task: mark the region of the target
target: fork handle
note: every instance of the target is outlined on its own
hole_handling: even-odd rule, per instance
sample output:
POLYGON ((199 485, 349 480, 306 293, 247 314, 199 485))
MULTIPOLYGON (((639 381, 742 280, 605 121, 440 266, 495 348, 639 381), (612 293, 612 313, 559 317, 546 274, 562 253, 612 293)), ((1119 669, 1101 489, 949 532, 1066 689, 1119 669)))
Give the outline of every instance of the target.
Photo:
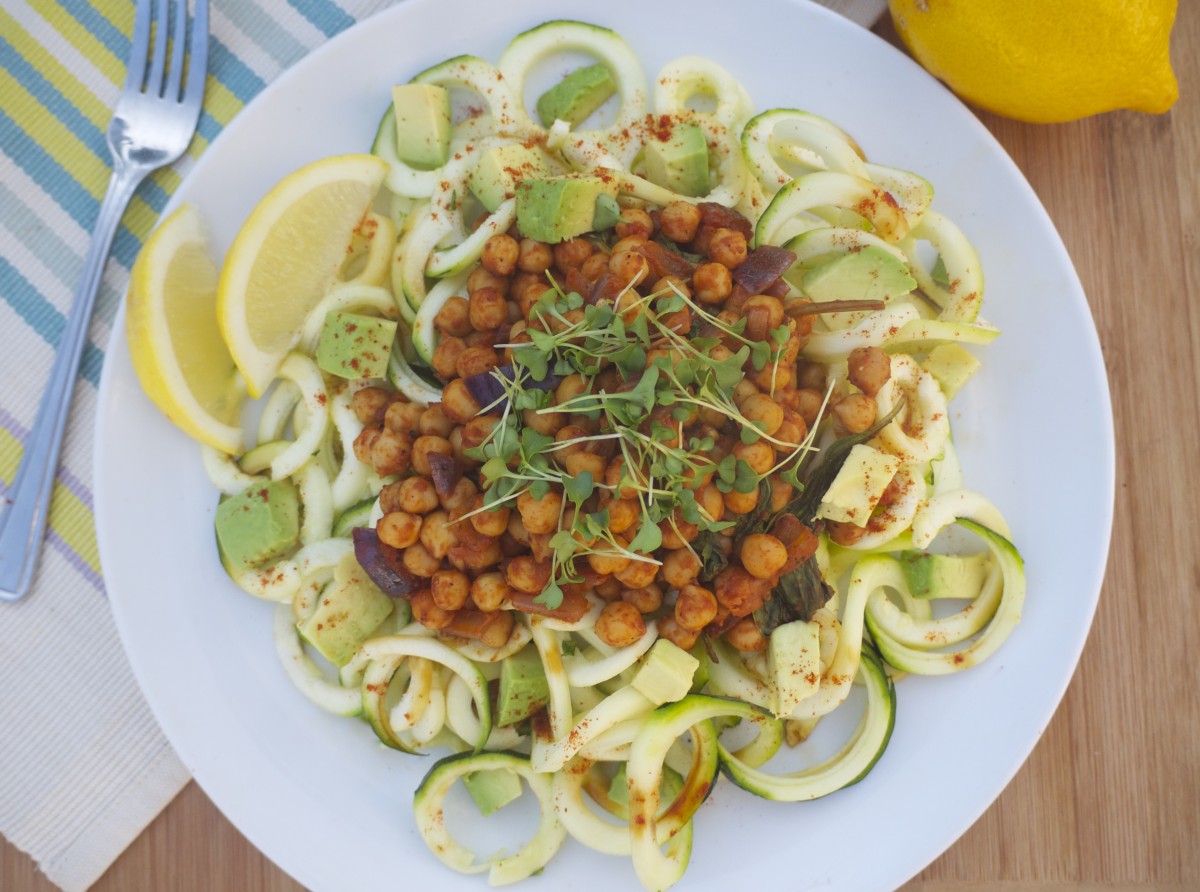
POLYGON ((0 518, 0 600, 16 601, 28 594, 45 531, 66 421, 79 365, 100 281, 118 224, 137 186, 147 171, 132 165, 119 165, 112 175, 94 227, 92 238, 67 322, 59 342, 49 381, 40 405, 8 497, 9 507, 0 518))

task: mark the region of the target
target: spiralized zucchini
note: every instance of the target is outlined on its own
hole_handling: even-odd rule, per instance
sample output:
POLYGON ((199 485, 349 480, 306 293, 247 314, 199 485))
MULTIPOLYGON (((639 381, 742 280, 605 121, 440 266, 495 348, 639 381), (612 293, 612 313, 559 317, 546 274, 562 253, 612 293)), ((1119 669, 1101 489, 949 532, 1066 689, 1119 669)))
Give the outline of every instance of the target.
MULTIPOLYGON (((428 170, 404 162, 392 109, 381 120, 372 150, 391 166, 385 187, 301 330, 251 428, 258 445, 236 459, 204 447, 203 468, 225 499, 274 481, 291 481, 300 507, 295 548, 250 567, 226 565, 234 581, 253 596, 275 602, 272 637, 283 671, 305 697, 327 713, 361 718, 397 756, 447 749, 416 790, 413 815, 430 850, 451 868, 506 885, 541 871, 568 837, 605 854, 627 856, 646 889, 665 889, 684 876, 696 832, 695 815, 722 771, 738 786, 763 798, 800 803, 860 782, 884 754, 896 717, 895 679, 904 673, 945 674, 977 664, 998 649, 1020 619, 1026 589, 1022 563, 999 508, 969 488, 951 437, 949 401, 975 369, 959 348, 984 346, 1000 333, 978 315, 984 288, 979 256, 963 231, 933 206, 934 186, 917 174, 869 160, 851 136, 826 118, 798 109, 755 110, 746 88, 718 62, 689 54, 673 59, 650 80, 632 48, 610 29, 558 20, 519 34, 496 63, 461 55, 418 73, 412 82, 467 92, 476 107, 453 122, 447 162, 428 170), (371 582, 347 584, 357 537, 395 510, 395 477, 361 459, 389 426, 395 391, 421 419, 421 433, 446 431, 449 392, 431 372, 440 345, 477 276, 507 289, 482 262, 494 237, 513 231, 519 214, 512 194, 484 208, 472 193, 479 159, 495 147, 534 151, 548 172, 597 175, 614 184, 621 209, 658 212, 676 202, 733 209, 748 217, 751 250, 790 252, 771 338, 794 346, 780 394, 772 367, 741 365, 747 394, 777 396, 804 430, 760 430, 731 402, 745 444, 767 443, 772 471, 753 471, 752 490, 790 461, 788 435, 803 438, 805 454, 836 453, 850 425, 837 411, 851 397, 871 397, 856 445, 881 454, 890 476, 861 518, 833 521, 798 518, 819 535, 809 568, 828 594, 791 630, 807 643, 805 659, 771 650, 782 637, 736 639, 715 617, 690 653, 670 643, 680 593, 668 585, 655 589, 642 632, 613 645, 600 620, 613 597, 636 602, 640 587, 586 593, 576 612, 543 616, 516 610, 514 591, 485 609, 505 633, 494 640, 454 625, 454 613, 423 626, 417 600, 433 598, 439 584, 427 566, 417 576, 429 589, 390 599, 371 582), (454 783, 502 779, 513 796, 517 777, 538 801, 540 820, 530 839, 514 853, 480 857, 455 840, 442 808, 454 783), (545 127, 528 107, 530 84, 560 52, 580 53, 609 70, 616 97, 579 126, 559 120, 545 127), (328 313, 363 313, 399 324, 385 378, 348 382, 323 373, 315 359, 328 313), (649 178, 645 149, 665 122, 697 125, 707 145, 710 180, 704 195, 682 195, 649 178), (808 770, 781 771, 775 757, 818 729, 821 718, 843 708, 856 681, 867 689, 865 712, 844 746, 808 770), (815 297, 819 275, 866 257, 901 283, 874 300, 815 297), (504 726, 500 702, 520 666, 535 668, 530 707, 504 726), (945 556, 932 572, 922 561, 951 526, 972 535, 984 550, 945 556), (852 366, 864 351, 887 355, 888 377, 868 394, 852 366), (780 697, 794 665, 806 666, 804 696, 780 697), (824 391, 795 382, 797 360, 822 372, 824 391), (348 637, 327 648, 312 627, 327 618, 348 637)), ((459 561, 440 534, 485 509, 482 496, 429 472, 436 499, 421 509, 412 539, 431 559, 459 561)), ((696 319, 716 324, 720 311, 685 285, 671 291, 696 319)), ((632 552, 633 529, 623 538, 593 532, 599 553, 660 562, 632 552)), ((774 512, 805 484, 798 477, 770 496, 774 512)), ((530 529, 509 523, 503 548, 533 540, 530 529)), ((690 406, 663 407, 682 438, 690 406)), ((536 533, 547 552, 563 548, 560 531, 536 533)), ((748 318, 728 342, 753 347, 748 318)), ((623 320, 632 328, 643 307, 623 303, 623 320)), ((487 475, 511 470, 503 457, 490 458, 487 475)), ((730 560, 731 539, 703 560, 730 560)), ((588 485, 619 487, 588 470, 588 485)), ((537 335, 573 321, 561 313, 537 335)), ((550 439, 536 447, 550 451, 572 445, 550 439)), ((525 416, 552 410, 539 402, 525 416)))

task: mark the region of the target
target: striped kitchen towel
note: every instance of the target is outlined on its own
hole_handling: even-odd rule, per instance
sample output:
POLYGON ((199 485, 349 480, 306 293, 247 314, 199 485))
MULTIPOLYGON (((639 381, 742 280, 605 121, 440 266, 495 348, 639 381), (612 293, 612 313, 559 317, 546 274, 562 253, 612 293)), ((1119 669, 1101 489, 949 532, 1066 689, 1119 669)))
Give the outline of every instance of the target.
MULTIPOLYGON (((93 526, 91 454, 97 389, 104 353, 133 260, 176 186, 220 130, 273 78, 331 36, 394 0, 211 0, 210 73, 198 133, 184 159, 143 183, 125 216, 102 283, 65 441, 44 551, 32 594, 16 604, 0 603, 0 833, 32 856, 51 880, 68 891, 87 888, 175 795, 188 778, 143 701, 120 646, 105 596, 93 526)), ((0 354, 0 497, 8 492, 50 368, 110 171, 104 135, 124 75, 134 14, 134 0, 2 0, 0 11, 0 354)), ((884 9, 883 0, 826 0, 826 4, 867 25, 884 9)))

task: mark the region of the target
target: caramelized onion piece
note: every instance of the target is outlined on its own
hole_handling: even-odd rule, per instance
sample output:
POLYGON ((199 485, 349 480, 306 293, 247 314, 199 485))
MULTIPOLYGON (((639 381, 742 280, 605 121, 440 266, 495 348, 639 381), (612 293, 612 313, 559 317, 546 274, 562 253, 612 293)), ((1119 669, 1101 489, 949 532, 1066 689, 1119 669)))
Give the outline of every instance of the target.
POLYGON ((403 566, 400 550, 381 542, 376 531, 370 528, 360 527, 353 529, 352 534, 356 559, 373 582, 388 596, 407 598, 422 588, 424 581, 416 577, 403 566))

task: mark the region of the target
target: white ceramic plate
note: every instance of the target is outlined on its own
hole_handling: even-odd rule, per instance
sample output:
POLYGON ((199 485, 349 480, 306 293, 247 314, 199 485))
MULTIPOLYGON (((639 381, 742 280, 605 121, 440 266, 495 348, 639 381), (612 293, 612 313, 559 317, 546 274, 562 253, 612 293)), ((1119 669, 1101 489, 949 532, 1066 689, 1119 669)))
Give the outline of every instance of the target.
MULTIPOLYGON (((1105 565, 1113 499, 1114 457, 1109 397, 1095 329, 1074 270, 1046 213, 1017 169, 980 123, 919 67, 868 32, 818 7, 778 0, 757 3, 738 16, 726 0, 611 2, 579 9, 546 0, 504 5, 483 0, 408 0, 334 39, 267 88, 208 150, 172 203, 194 201, 211 225, 217 249, 224 252, 245 215, 276 180, 304 163, 332 154, 366 151, 393 84, 444 58, 467 52, 495 60, 511 36, 545 20, 571 15, 611 26, 628 38, 652 76, 670 57, 697 52, 725 64, 750 90, 758 107, 799 107, 826 115, 851 131, 872 160, 921 172, 936 186, 935 207, 954 218, 977 244, 988 280, 984 314, 1005 331, 955 408, 955 428, 969 485, 989 494, 1006 514, 1027 563, 1029 590, 1024 622, 987 664, 950 678, 906 679, 898 685, 898 716, 891 746, 865 782, 820 801, 792 806, 761 801, 723 782, 697 815, 695 853, 681 888, 726 890, 769 879, 789 889, 893 889, 948 847, 993 801, 1031 750, 1062 696, 1087 635, 1105 565)), ((148 701, 178 753, 210 797, 254 844, 303 884, 322 892, 361 888, 481 889, 482 879, 451 874, 425 850, 411 818, 411 796, 429 762, 382 749, 364 723, 324 715, 293 690, 274 659, 270 607, 233 588, 216 560, 212 527, 216 498, 201 469, 196 447, 161 417, 139 391, 118 321, 101 386, 96 457, 97 525, 106 581, 123 640, 148 701)), ((533 886, 584 890, 637 887, 631 864, 568 844, 533 886)))

